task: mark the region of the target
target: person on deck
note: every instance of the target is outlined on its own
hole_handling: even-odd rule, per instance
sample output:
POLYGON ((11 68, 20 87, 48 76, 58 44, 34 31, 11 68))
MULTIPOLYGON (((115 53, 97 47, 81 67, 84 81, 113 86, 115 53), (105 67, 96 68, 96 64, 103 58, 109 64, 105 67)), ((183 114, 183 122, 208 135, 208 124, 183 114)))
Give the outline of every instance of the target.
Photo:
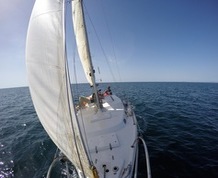
MULTIPOLYGON (((104 97, 105 96, 101 93, 101 89, 99 89, 97 93, 98 93, 98 96, 100 103, 101 101, 104 97)), ((90 98, 91 103, 97 102, 96 101, 96 96, 94 92, 89 98, 90 98)))
POLYGON ((106 91, 105 89, 104 96, 111 95, 112 95, 112 92, 109 85, 106 91))

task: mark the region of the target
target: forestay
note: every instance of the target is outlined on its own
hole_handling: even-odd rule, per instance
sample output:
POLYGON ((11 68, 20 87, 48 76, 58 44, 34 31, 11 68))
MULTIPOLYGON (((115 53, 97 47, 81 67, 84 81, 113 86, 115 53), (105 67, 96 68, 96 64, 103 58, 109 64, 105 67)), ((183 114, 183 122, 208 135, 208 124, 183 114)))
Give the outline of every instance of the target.
POLYGON ((31 16, 28 30, 26 52, 26 60, 29 85, 30 90, 35 109, 43 126, 53 141, 75 166, 81 170, 84 170, 86 176, 91 178, 94 177, 90 167, 88 158, 80 136, 73 105, 71 93, 65 54, 64 16, 64 0, 36 0, 31 16))

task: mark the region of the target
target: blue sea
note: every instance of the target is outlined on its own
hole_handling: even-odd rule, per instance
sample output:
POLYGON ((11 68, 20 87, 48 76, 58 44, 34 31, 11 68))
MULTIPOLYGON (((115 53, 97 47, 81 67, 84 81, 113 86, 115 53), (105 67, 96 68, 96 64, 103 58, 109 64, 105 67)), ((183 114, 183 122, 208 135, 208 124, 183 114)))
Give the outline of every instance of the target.
MULTIPOLYGON (((214 83, 166 83, 148 82, 146 83, 110 83, 113 93, 124 99, 128 99, 134 106, 137 119, 140 127, 140 131, 146 142, 150 156, 151 173, 153 178, 218 178, 218 84, 214 83)), ((57 148, 50 139, 44 130, 38 119, 33 106, 28 87, 19 88, 1 89, 0 92, 0 178, 38 178, 45 177, 49 166, 52 161, 57 148)), ((87 84, 72 85, 76 97, 80 94, 85 95, 89 95, 89 88, 87 84)), ((141 149, 139 163, 139 178, 146 178, 144 153, 141 149)), ((62 168, 59 172, 53 173, 53 177, 64 177, 62 168)), ((100 88, 105 89, 108 84, 100 84, 100 88)))

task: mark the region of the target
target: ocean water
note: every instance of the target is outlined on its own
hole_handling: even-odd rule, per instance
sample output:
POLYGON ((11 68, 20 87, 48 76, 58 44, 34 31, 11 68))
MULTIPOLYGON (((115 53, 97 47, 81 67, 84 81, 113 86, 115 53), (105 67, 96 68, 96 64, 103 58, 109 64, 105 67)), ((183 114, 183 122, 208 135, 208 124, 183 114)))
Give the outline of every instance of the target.
MULTIPOLYGON (((218 84, 211 83, 153 83, 116 83, 110 84, 113 92, 123 99, 127 99, 135 106, 135 113, 140 127, 140 131, 146 142, 150 156, 151 172, 153 178, 218 178, 218 84)), ((38 178, 45 177, 49 166, 53 159, 56 150, 55 146, 42 127, 38 119, 33 106, 28 88, 14 88, 10 89, 0 89, 0 178, 38 178)), ((141 149, 139 163, 139 178, 146 178, 146 173, 144 169, 145 163, 144 154, 141 149)), ((73 86, 76 97, 80 94, 89 95, 88 85, 84 84, 73 86)), ((59 173, 57 170, 52 177, 65 177, 61 168, 59 173)), ((105 89, 108 84, 100 84, 100 88, 105 89)))

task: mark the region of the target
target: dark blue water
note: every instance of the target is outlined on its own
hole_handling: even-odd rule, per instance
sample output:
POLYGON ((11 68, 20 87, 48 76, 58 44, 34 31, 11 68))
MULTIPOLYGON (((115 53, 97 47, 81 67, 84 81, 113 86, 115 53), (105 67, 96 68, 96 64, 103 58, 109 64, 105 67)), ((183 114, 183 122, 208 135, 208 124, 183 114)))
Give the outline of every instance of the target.
MULTIPOLYGON (((150 156, 151 169, 153 178, 198 178, 202 177, 209 178, 218 178, 218 84, 200 83, 115 83, 111 85, 113 92, 124 99, 127 98, 135 107, 135 112, 140 126, 140 130, 147 144, 150 156)), ((0 178, 9 178, 13 177, 20 178, 36 178, 45 177, 46 173, 55 153, 56 148, 42 127, 38 119, 33 107, 28 88, 16 88, 12 89, 0 89, 0 178)), ((80 94, 89 95, 86 85, 73 86, 76 95, 80 94)), ((144 163, 145 162, 143 153, 141 150, 139 173, 140 178, 145 178, 144 163)), ((106 88, 107 84, 101 84, 102 89, 106 88)), ((57 174, 53 177, 58 177, 57 174)))

